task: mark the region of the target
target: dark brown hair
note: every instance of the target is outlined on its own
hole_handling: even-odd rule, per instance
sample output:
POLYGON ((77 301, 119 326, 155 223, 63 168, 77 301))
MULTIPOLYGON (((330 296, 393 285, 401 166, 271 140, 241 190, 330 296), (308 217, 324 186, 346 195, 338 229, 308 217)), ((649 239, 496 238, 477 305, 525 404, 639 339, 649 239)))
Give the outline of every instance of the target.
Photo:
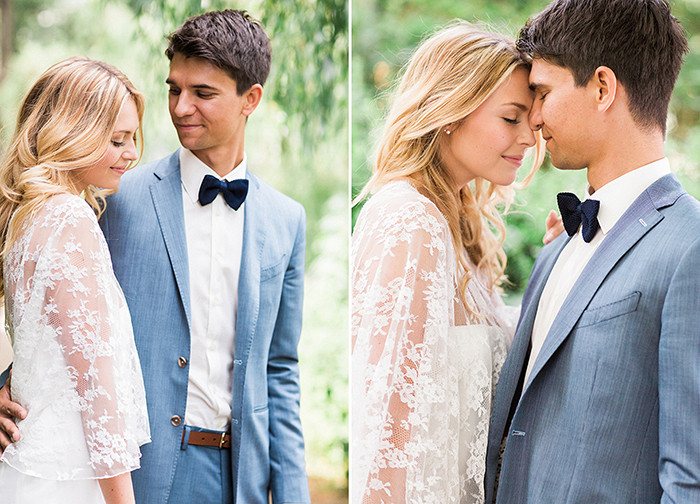
POLYGON ((236 82, 238 95, 241 95, 255 84, 264 85, 270 71, 271 53, 270 41, 259 22, 251 17, 245 11, 228 9, 221 11, 214 11, 189 18, 184 24, 167 37, 169 44, 165 53, 170 61, 176 52, 188 57, 196 57, 204 59, 225 71, 236 82))
POLYGON ((520 32, 517 44, 519 50, 531 56, 568 69, 572 73, 577 86, 587 85, 597 66, 608 66, 628 93, 628 108, 636 122, 643 127, 658 128, 665 134, 668 105, 688 44, 681 25, 671 12, 668 0, 556 0, 541 12, 528 20, 520 32))

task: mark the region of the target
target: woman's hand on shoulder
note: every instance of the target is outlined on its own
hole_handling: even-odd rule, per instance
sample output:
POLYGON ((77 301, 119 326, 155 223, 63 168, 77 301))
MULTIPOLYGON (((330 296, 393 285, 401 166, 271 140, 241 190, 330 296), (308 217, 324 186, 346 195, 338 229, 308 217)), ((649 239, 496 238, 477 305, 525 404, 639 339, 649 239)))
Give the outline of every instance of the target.
POLYGON ((543 242, 545 245, 551 242, 557 237, 564 231, 564 227, 562 222, 562 218, 552 209, 549 214, 545 220, 546 230, 545 234, 543 238, 543 242))

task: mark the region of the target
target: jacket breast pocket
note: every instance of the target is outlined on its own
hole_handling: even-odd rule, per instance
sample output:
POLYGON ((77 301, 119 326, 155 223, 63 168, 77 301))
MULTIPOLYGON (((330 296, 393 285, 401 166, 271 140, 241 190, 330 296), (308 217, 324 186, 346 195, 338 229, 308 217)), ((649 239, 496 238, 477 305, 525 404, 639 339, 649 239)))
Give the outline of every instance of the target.
POLYGON ((641 292, 636 291, 619 300, 600 306, 588 308, 584 311, 578 324, 579 328, 589 326, 631 313, 637 310, 641 296, 641 292))
POLYGON ((272 264, 273 265, 266 266, 261 269, 260 278, 261 282, 277 276, 285 271, 287 262, 287 255, 285 252, 280 259, 272 264))

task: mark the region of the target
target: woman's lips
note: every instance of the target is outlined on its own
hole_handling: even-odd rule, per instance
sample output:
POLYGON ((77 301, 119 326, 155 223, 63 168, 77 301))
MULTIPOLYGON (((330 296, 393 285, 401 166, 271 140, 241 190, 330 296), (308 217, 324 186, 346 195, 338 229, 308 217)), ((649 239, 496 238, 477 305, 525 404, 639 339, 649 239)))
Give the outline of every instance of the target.
POLYGON ((524 156, 502 156, 505 160, 519 167, 520 166, 522 165, 523 157, 524 156))

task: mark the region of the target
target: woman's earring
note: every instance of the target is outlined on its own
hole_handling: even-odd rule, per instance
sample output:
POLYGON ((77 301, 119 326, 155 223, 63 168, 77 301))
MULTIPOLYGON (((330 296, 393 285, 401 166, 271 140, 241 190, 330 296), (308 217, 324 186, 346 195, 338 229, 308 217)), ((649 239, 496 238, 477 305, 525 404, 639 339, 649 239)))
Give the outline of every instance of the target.
POLYGON ((444 130, 447 135, 450 135, 451 134, 451 130, 450 130, 446 128, 444 130))

